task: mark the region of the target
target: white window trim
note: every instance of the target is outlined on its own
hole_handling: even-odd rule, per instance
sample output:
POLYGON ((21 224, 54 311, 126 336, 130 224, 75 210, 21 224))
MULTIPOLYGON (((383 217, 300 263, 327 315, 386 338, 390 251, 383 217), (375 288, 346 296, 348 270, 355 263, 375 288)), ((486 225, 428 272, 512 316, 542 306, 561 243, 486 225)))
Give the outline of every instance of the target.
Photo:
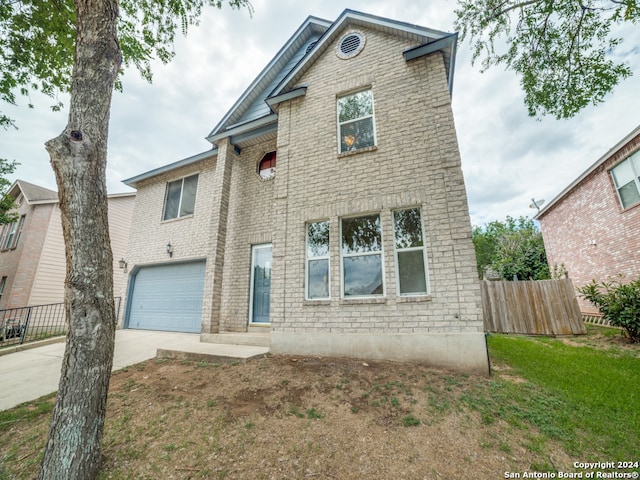
POLYGON ((337 130, 338 152, 339 155, 359 152, 377 147, 377 135, 375 115, 375 99, 373 93, 373 88, 371 86, 360 89, 340 94, 336 97, 336 110, 337 130), (373 145, 372 145, 354 150, 342 150, 341 131, 341 126, 358 121, 369 118, 372 118, 373 145), (360 93, 366 91, 370 91, 372 100, 372 114, 342 122, 340 122, 340 118, 339 99, 360 93))
POLYGON ((391 218, 393 230, 393 236, 394 254, 397 296, 405 297, 430 296, 430 287, 428 261, 425 235, 424 228, 424 222, 422 212, 422 208, 415 206, 414 207, 398 208, 391 211, 391 218), (421 251, 423 251, 423 258, 425 278, 426 292, 414 293, 401 293, 400 286, 400 276, 399 267, 398 252, 421 251), (395 222, 394 213, 397 211, 410 210, 413 209, 418 209, 420 212, 420 224, 423 246, 421 247, 397 248, 397 244, 395 234, 395 222))
POLYGON ((624 210, 631 208, 635 206, 640 205, 640 202, 634 203, 625 207, 622 198, 620 194, 620 190, 622 187, 617 184, 613 171, 618 167, 627 162, 629 162, 634 175, 633 180, 639 193, 640 191, 640 172, 636 167, 636 160, 640 165, 640 151, 636 152, 617 164, 609 170, 609 173, 614 185, 619 202, 620 206, 624 210))
POLYGON ((331 264, 330 260, 331 248, 331 223, 329 219, 324 220, 318 220, 305 223, 305 300, 314 301, 325 301, 331 299, 331 264), (327 267, 328 275, 327 273, 328 295, 325 297, 320 297, 310 298, 308 293, 309 283, 309 260, 326 260, 328 268, 327 267), (325 222, 329 223, 329 244, 326 256, 317 256, 311 257, 308 253, 308 225, 325 222))
POLYGON ((17 231, 13 241, 13 246, 14 248, 18 246, 18 243, 21 237, 24 226, 24 225, 26 218, 26 214, 24 214, 20 217, 19 221, 17 231))
POLYGON ((168 222, 175 221, 181 219, 194 217, 195 213, 195 204, 197 197, 198 187, 196 187, 196 192, 194 196, 194 213, 180 216, 184 193, 184 183, 185 179, 190 178, 194 176, 198 176, 198 184, 200 179, 199 177, 199 173, 194 173, 177 179, 166 182, 165 187, 165 192, 163 208, 162 215, 162 222, 168 222), (169 185, 179 181, 181 182, 180 198, 178 204, 177 212, 177 216, 171 218, 165 219, 165 217, 169 192, 169 185))
POLYGON ((384 229, 382 223, 382 217, 381 212, 371 212, 354 215, 340 217, 339 222, 339 235, 340 263, 341 276, 340 274, 341 298, 344 300, 372 299, 386 298, 386 282, 384 248, 384 229), (344 286, 344 258, 349 258, 365 256, 371 256, 373 255, 379 255, 381 259, 381 267, 382 293, 375 295, 345 295, 344 286), (380 234, 381 242, 379 251, 345 254, 344 255, 342 241, 342 220, 363 217, 372 215, 378 215, 380 222, 380 234))
POLYGON ((15 221, 10 224, 9 225, 9 230, 4 247, 4 249, 10 249, 13 245, 17 228, 17 221, 15 221))

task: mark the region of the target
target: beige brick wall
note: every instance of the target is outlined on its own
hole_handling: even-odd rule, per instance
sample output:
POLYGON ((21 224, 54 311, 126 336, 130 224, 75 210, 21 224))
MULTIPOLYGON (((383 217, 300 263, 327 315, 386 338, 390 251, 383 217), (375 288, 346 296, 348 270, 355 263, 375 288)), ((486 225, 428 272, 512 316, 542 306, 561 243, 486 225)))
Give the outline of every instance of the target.
POLYGON ((218 156, 149 180, 139 185, 128 256, 129 266, 207 258, 202 332, 246 331, 248 323, 251 245, 273 243, 273 266, 271 290, 271 327, 274 334, 449 334, 472 335, 474 343, 484 348, 481 301, 464 183, 443 60, 440 53, 406 63, 401 52, 416 45, 379 32, 365 31, 368 40, 363 51, 351 60, 339 60, 330 49, 300 80, 309 87, 306 96, 279 105, 278 140, 244 148, 239 156, 232 151, 227 139, 218 143, 218 156), (343 299, 341 295, 340 218, 374 212, 380 214, 383 232, 385 293, 383 298, 343 299), (416 206, 421 208, 425 234, 430 288, 429 296, 401 297, 396 290, 395 261, 392 233, 392 210, 416 206), (375 104, 377 147, 366 152, 339 156, 337 145, 336 96, 365 87, 372 88, 375 104), (331 222, 330 270, 332 299, 325 301, 305 301, 305 226, 307 222, 325 219, 331 222), (166 182, 197 172, 200 176, 194 217, 167 222, 161 222, 166 182), (276 178, 266 181, 257 177, 256 167, 263 154, 277 148, 276 178), (169 259, 164 249, 168 240, 174 245, 174 257, 169 259))
POLYGON ((466 196, 443 61, 439 53, 406 64, 401 52, 414 45, 384 34, 368 31, 366 48, 356 57, 347 61, 338 59, 331 50, 313 66, 300 82, 308 86, 306 96, 281 105, 279 111, 277 175, 272 181, 264 182, 255 177, 256 162, 273 146, 265 145, 243 150, 233 165, 224 277, 222 290, 221 331, 243 331, 247 326, 251 245, 273 241, 273 270, 271 300, 272 331, 289 332, 383 333, 482 332, 481 304, 466 196), (380 212, 384 239, 384 269, 386 296, 382 299, 341 299, 339 237, 340 217, 380 212), (426 238, 431 294, 427 297, 400 297, 396 291, 395 269, 391 217, 393 208, 421 207, 426 238), (350 155, 337 155, 336 99, 339 94, 370 86, 373 91, 376 116, 377 146, 376 150, 350 155), (331 222, 331 300, 305 302, 305 223, 326 218, 331 222))

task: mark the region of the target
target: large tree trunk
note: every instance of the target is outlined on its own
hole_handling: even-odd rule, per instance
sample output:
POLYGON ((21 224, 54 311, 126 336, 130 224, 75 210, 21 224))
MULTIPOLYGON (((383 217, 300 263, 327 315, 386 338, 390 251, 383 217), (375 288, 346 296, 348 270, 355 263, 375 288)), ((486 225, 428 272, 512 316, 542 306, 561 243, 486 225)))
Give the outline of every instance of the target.
POLYGON ((66 253, 65 305, 69 329, 58 393, 39 479, 84 479, 95 478, 99 469, 108 387, 112 368, 116 318, 114 309, 112 256, 108 230, 106 179, 106 164, 108 127, 112 92, 121 60, 121 55, 116 35, 117 0, 76 0, 77 34, 71 92, 69 121, 64 131, 46 144, 57 179, 66 253))

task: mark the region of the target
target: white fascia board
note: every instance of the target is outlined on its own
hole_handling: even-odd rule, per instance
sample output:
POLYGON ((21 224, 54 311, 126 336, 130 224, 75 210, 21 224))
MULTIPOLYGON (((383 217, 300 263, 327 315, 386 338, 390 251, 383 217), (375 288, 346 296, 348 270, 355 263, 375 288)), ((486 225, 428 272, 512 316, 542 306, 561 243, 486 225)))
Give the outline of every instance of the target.
POLYGON ((212 149, 178 161, 149 171, 122 181, 125 184, 135 189, 138 182, 163 174, 182 167, 187 166, 207 158, 215 156, 218 152, 217 148, 212 149))
POLYGON ((218 133, 220 128, 225 124, 237 109, 246 99, 250 94, 259 84, 262 80, 278 63, 284 54, 288 51, 298 38, 306 29, 310 24, 318 24, 326 26, 328 28, 331 26, 332 22, 315 17, 309 16, 276 54, 273 58, 243 93, 221 120, 205 138, 209 140, 218 133))
POLYGON ((546 212, 579 184, 594 171, 614 155, 637 135, 640 134, 640 125, 631 132, 610 149, 575 180, 558 194, 552 201, 540 210, 534 217, 535 220, 539 220, 546 212))

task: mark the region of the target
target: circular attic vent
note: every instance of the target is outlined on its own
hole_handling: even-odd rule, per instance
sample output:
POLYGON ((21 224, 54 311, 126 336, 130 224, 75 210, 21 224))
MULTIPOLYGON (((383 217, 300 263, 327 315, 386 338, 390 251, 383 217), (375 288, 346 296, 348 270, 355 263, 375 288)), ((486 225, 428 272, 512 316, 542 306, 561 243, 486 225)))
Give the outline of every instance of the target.
POLYGON ((336 53, 339 58, 346 59, 352 58, 359 54, 364 47, 365 42, 365 38, 363 34, 359 32, 350 32, 342 37, 337 46, 336 53))

